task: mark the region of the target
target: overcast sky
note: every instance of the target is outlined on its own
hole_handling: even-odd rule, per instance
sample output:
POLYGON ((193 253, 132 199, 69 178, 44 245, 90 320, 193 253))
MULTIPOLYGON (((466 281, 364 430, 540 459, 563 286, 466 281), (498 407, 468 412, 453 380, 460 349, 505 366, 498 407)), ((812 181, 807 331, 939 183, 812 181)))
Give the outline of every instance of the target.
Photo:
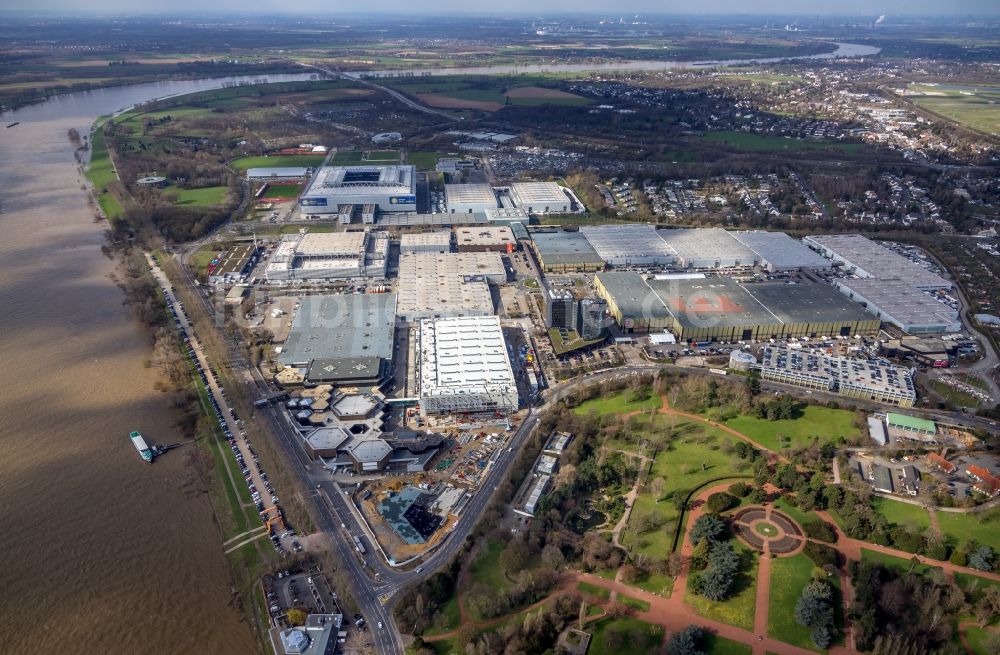
POLYGON ((436 0, 429 2, 414 0, 226 0, 171 0, 167 3, 124 0, 36 0, 22 3, 3 0, 0 4, 0 11, 54 11, 80 13, 152 13, 177 15, 187 12, 225 12, 238 15, 262 13, 307 13, 333 15, 358 12, 421 13, 479 13, 544 14, 564 12, 582 12, 614 15, 642 13, 715 14, 779 14, 876 16, 881 15, 983 15, 1000 16, 1000 0, 849 0, 712 0, 701 3, 683 0, 506 0, 500 4, 465 0, 436 0))

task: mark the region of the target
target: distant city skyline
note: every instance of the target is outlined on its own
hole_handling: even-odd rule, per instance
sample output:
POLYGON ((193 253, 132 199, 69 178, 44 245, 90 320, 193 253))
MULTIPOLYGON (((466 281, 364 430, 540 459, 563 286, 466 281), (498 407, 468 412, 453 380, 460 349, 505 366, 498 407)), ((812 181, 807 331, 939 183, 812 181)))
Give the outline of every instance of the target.
POLYGON ((253 0, 217 0, 209 5, 196 0, 176 0, 168 6, 139 4, 128 0, 96 0, 81 7, 77 0, 38 0, 29 5, 9 6, 0 10, 11 13, 63 12, 70 14, 88 15, 113 13, 181 16, 185 13, 206 15, 224 13, 241 16, 256 15, 311 14, 327 16, 382 13, 407 15, 452 13, 466 15, 488 15, 548 16, 556 13, 605 15, 609 17, 632 17, 636 15, 710 15, 865 16, 958 16, 967 15, 1000 16, 1000 3, 995 0, 958 0, 947 4, 927 0, 843 0, 833 3, 823 0, 761 0, 751 3, 740 0, 725 0, 696 4, 676 1, 636 0, 612 3, 593 0, 547 0, 542 3, 525 0, 508 0, 501 10, 458 0, 438 0, 432 3, 415 3, 403 0, 345 0, 334 5, 324 0, 287 0, 278 4, 253 0))

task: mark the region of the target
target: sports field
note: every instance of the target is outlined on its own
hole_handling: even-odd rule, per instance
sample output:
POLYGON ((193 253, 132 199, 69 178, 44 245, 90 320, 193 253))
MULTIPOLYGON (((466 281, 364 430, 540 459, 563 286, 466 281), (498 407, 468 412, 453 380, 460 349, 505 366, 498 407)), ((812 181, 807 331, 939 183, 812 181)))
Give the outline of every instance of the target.
POLYGON ((249 156, 236 159, 230 162, 230 166, 239 171, 244 171, 250 168, 271 167, 316 167, 323 163, 326 155, 277 155, 273 156, 249 156))
POLYGON ((263 195, 264 198, 293 198, 299 195, 301 188, 299 185, 293 184, 270 184, 263 195))

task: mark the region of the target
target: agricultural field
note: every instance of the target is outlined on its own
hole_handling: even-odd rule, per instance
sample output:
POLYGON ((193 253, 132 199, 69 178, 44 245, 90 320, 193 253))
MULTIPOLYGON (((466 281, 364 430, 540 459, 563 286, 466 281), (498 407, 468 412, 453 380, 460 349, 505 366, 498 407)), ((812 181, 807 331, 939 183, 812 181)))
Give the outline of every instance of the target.
POLYGON ((936 84, 912 84, 907 89, 908 99, 920 107, 973 130, 986 134, 995 135, 1000 133, 1000 86, 936 84))
POLYGON ((552 105, 577 106, 591 103, 590 99, 550 87, 552 79, 538 76, 494 77, 456 76, 452 77, 426 77, 394 79, 390 83, 395 89, 414 96, 427 105, 442 108, 496 111, 506 105, 525 106, 552 105))
POLYGON ((712 131, 702 135, 701 140, 705 142, 715 142, 737 150, 751 152, 798 152, 812 150, 836 151, 846 154, 853 154, 864 148, 863 144, 855 143, 841 143, 825 140, 787 138, 779 136, 771 136, 733 131, 712 131))
POLYGON ((806 405, 798 418, 783 420, 769 420, 743 415, 726 421, 727 426, 740 432, 769 449, 776 452, 788 447, 810 446, 814 440, 818 439, 820 444, 837 441, 842 438, 848 441, 852 441, 860 436, 860 431, 854 424, 855 416, 853 412, 812 405, 806 405))

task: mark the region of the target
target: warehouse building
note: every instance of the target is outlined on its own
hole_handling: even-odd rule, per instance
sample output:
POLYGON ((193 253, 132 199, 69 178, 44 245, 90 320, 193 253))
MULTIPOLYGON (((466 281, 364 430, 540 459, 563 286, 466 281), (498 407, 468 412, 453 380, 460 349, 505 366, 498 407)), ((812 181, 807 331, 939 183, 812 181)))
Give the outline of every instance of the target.
POLYGON ((259 250, 255 243, 235 246, 227 251, 222 257, 209 263, 207 270, 208 280, 211 284, 229 284, 243 281, 257 263, 259 255, 259 250))
POLYGON ((342 279, 358 277, 385 277, 390 236, 385 232, 366 232, 341 232, 297 234, 283 237, 272 253, 265 270, 265 277, 268 281, 313 280, 342 279))
POLYGON ((427 413, 469 413, 492 412, 507 413, 518 409, 518 393, 499 317, 460 317, 422 320, 420 324, 419 337, 419 394, 421 410, 427 413))
POLYGON ((950 289, 952 284, 935 273, 915 262, 860 235, 819 235, 804 237, 804 243, 834 261, 842 263, 846 271, 862 278, 874 278, 878 280, 901 280, 918 289, 929 290, 950 289))
POLYGON ((499 225, 489 225, 491 226, 457 227, 455 231, 456 251, 461 252, 493 252, 510 253, 517 249, 517 243, 510 227, 499 225))
POLYGON ((821 256, 798 241, 781 232, 751 231, 740 231, 731 233, 733 237, 756 254, 758 263, 765 270, 772 273, 780 271, 799 270, 824 270, 832 267, 831 261, 821 256))
POLYGON ((904 337, 899 339, 891 339, 881 344, 880 351, 888 357, 905 358, 911 359, 922 365, 938 368, 947 368, 957 361, 957 354, 958 346, 954 342, 932 337, 904 337))
POLYGON ((277 361, 286 366, 303 368, 315 360, 330 360, 344 358, 373 357, 391 362, 393 355, 393 337, 396 313, 396 294, 328 294, 301 297, 289 333, 277 361))
POLYGON ((584 226, 580 230, 600 258, 609 266, 620 267, 630 266, 645 267, 673 265, 677 260, 677 255, 657 233, 652 225, 624 224, 616 225, 584 226))
POLYGON ((463 214, 484 213, 489 209, 494 209, 498 207, 497 197, 492 187, 488 184, 445 184, 445 195, 448 213, 455 214, 463 214))
POLYGON ((386 165, 380 166, 321 167, 298 202, 307 214, 337 214, 341 205, 373 205, 381 212, 416 212, 416 192, 415 167, 411 165, 386 165))
POLYGON ((472 316, 491 316, 494 312, 493 302, 488 283, 482 280, 473 280, 455 276, 440 276, 428 279, 401 278, 399 285, 397 312, 400 319, 411 322, 429 318, 438 318, 472 316))
POLYGON ((499 207, 495 208, 488 208, 485 212, 486 219, 489 223, 506 225, 512 227, 517 223, 524 225, 529 224, 530 218, 526 211, 520 208, 514 207, 499 207))
POLYGON ((761 361, 761 375, 762 379, 794 385, 817 390, 839 393, 850 397, 867 399, 903 407, 912 406, 916 399, 915 387, 908 370, 891 366, 884 366, 868 360, 856 359, 828 355, 822 352, 795 350, 787 347, 767 345, 764 349, 761 361))
POLYGON ((604 260, 599 256, 585 236, 579 231, 570 232, 560 230, 556 231, 530 231, 532 245, 544 273, 560 273, 578 271, 599 271, 605 268, 604 260))
POLYGON ((728 278, 678 279, 647 279, 635 272, 603 272, 594 277, 599 296, 608 302, 608 309, 625 332, 646 332, 668 330, 679 340, 710 341, 742 341, 838 335, 877 334, 879 321, 855 304, 845 301, 830 286, 814 283, 792 285, 765 283, 742 285, 728 278))
POLYGON ((495 284, 504 284, 507 280, 507 273, 500 253, 493 252, 483 253, 410 253, 400 256, 399 275, 401 283, 408 279, 418 282, 431 280, 443 276, 457 278, 480 278, 495 284))
POLYGON ((428 232, 402 234, 400 238, 400 254, 421 253, 446 253, 451 252, 452 232, 448 230, 437 230, 428 232))
POLYGON ((681 268, 691 269, 749 268, 754 266, 757 260, 756 254, 725 230, 720 228, 706 229, 671 229, 654 231, 675 255, 681 268))
POLYGON ((895 279, 882 279, 863 278, 859 279, 839 279, 835 281, 836 287, 847 297, 866 306, 869 310, 883 321, 895 325, 908 334, 925 334, 961 331, 962 327, 958 311, 936 300, 906 281, 895 279))
POLYGON ((510 185, 510 194, 516 206, 531 214, 567 213, 572 212, 572 205, 569 195, 556 182, 518 182, 510 185))

